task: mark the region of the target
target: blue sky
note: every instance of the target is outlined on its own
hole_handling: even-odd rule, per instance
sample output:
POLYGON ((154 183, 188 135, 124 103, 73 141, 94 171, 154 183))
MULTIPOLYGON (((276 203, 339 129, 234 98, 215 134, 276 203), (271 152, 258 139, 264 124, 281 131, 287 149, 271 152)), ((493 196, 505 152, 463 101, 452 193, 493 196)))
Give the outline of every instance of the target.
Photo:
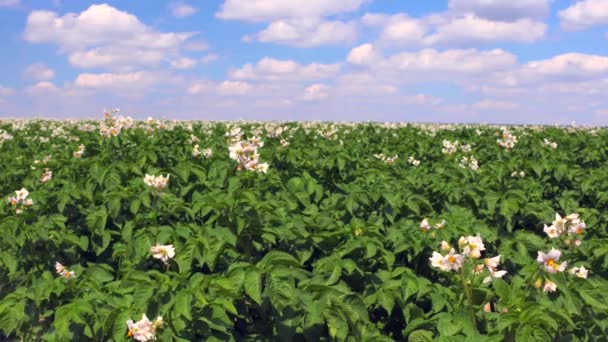
POLYGON ((555 123, 608 124, 608 0, 456 0, 432 1, 370 0, 255 0, 109 1, 105 2, 0 0, 0 43, 3 47, 0 59, 0 117, 100 118, 104 108, 121 108, 123 114, 139 118, 285 120, 357 120, 434 122, 555 123))

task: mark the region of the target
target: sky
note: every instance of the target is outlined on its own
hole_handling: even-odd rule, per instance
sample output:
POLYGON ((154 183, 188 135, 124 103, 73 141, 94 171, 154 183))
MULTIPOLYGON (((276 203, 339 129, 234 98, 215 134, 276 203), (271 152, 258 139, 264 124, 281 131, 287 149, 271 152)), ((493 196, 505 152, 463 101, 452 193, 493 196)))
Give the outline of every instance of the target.
POLYGON ((0 0, 0 117, 22 118, 37 117, 102 119, 104 109, 121 108, 121 114, 144 120, 148 117, 185 120, 303 120, 542 124, 571 124, 608 125, 608 0, 305 0, 253 0, 115 1, 99 2, 56 0, 52 1, 0 0))

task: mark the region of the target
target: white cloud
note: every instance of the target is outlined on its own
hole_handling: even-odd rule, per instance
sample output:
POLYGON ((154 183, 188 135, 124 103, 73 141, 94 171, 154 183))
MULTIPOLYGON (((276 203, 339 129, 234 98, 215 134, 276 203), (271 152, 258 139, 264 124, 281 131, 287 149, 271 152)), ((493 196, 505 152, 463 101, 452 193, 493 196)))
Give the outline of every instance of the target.
POLYGON ((329 21, 324 21, 319 19, 309 18, 301 18, 299 19, 279 20, 271 22, 268 27, 256 34, 257 40, 264 42, 270 42, 277 43, 299 47, 307 47, 345 43, 353 42, 357 36, 357 28, 355 22, 329 21))
POLYGON ((513 110, 519 108, 519 104, 512 102, 508 102, 486 99, 474 103, 472 106, 474 109, 481 110, 497 110, 501 111, 508 110, 513 110))
POLYGON ((235 81, 224 81, 217 87, 218 93, 222 95, 244 95, 248 93, 251 89, 251 85, 245 82, 235 81))
POLYGON ((305 89, 305 93, 302 99, 307 101, 311 101, 320 100, 327 98, 329 96, 328 89, 329 91, 329 87, 326 85, 322 84, 314 84, 309 86, 305 89))
POLYGON ((405 52, 394 55, 388 58, 384 64, 390 67, 403 72, 411 71, 416 72, 441 73, 476 74, 500 70, 513 66, 516 62, 515 56, 501 49, 496 49, 488 51, 479 51, 475 49, 438 51, 433 49, 425 49, 417 52, 405 52))
POLYGON ((336 75, 340 68, 340 64, 321 64, 315 63, 303 65, 291 60, 281 60, 265 57, 258 62, 255 66, 251 64, 246 64, 241 68, 230 72, 230 77, 234 79, 243 80, 292 81, 319 80, 332 77, 336 75))
MULTIPOLYGON (((515 70, 497 74, 497 84, 510 87, 517 87, 544 84, 552 84, 556 87, 557 82, 576 82, 597 80, 608 76, 608 57, 604 56, 575 53, 567 53, 542 60, 532 61, 520 66, 515 70)), ((574 88, 578 87, 573 83, 574 88)))
POLYGON ((158 74, 149 72, 139 71, 138 72, 126 73, 84 73, 78 75, 74 82, 75 86, 84 88, 107 89, 114 89, 118 90, 131 89, 145 89, 162 81, 162 77, 158 74))
POLYGON ((0 0, 0 7, 16 7, 21 4, 20 0, 0 0))
POLYGON ((608 1, 604 0, 586 0, 582 1, 578 1, 567 8, 558 12, 561 26, 564 30, 571 31, 583 30, 595 26, 608 24, 608 1))
POLYGON ((39 81, 50 80, 55 76, 55 71, 47 66, 46 64, 42 63, 36 63, 30 65, 24 70, 23 74, 27 79, 39 81))
POLYGON ((194 14, 198 11, 198 9, 187 4, 183 3, 172 3, 168 6, 174 16, 179 18, 184 17, 190 16, 194 14))
POLYGON ((423 39, 428 29, 424 23, 420 20, 410 17, 406 14, 399 14, 391 15, 367 13, 362 18, 362 24, 369 26, 379 26, 384 28, 379 38, 384 41, 397 41, 403 43, 413 42, 416 43, 420 43, 423 39))
POLYGON ((532 43, 543 37, 547 29, 547 24, 526 18, 518 19, 512 22, 496 21, 480 17, 472 13, 468 13, 455 15, 451 13, 442 13, 430 15, 422 18, 412 18, 405 14, 398 14, 392 15, 367 13, 361 20, 364 25, 383 28, 379 37, 380 43, 385 44, 427 47, 439 45, 448 46, 478 45, 480 43, 487 43, 503 41, 508 42, 532 43))
POLYGON ((212 53, 206 55, 201 59, 201 63, 206 64, 210 63, 219 59, 219 55, 212 53))
POLYGON ((194 33, 166 33, 160 32, 140 22, 135 15, 119 10, 106 4, 91 6, 81 13, 68 13, 62 16, 50 11, 33 11, 28 16, 24 36, 25 40, 32 43, 53 43, 58 45, 62 52, 70 53, 69 60, 75 67, 90 68, 104 67, 119 70, 126 70, 143 65, 156 65, 166 58, 178 56, 182 46, 194 33))
POLYGON ((481 17, 493 20, 504 21, 514 21, 523 18, 538 19, 543 17, 548 14, 552 0, 463 0, 448 0, 448 7, 452 12, 459 13, 474 13, 481 17))
POLYGON ((493 21, 478 17, 472 14, 468 14, 462 17, 455 18, 445 23, 438 26, 435 33, 425 38, 426 45, 434 45, 438 44, 443 45, 466 44, 483 43, 501 41, 507 42, 508 41, 526 43, 532 43, 543 37, 547 29, 547 25, 541 22, 534 21, 526 18, 510 22, 493 21))
POLYGON ((146 66, 155 66, 161 63, 165 58, 165 52, 157 50, 133 50, 109 47, 97 48, 85 51, 77 51, 70 54, 69 61, 72 66, 83 68, 107 68, 119 70, 128 70, 135 67, 146 66))
POLYGON ((187 89, 187 93, 192 94, 199 94, 207 92, 213 89, 214 86, 212 82, 208 81, 199 81, 190 85, 187 89))
POLYGON ((30 95, 37 95, 41 94, 54 93, 58 92, 59 89, 51 82, 45 81, 41 81, 32 86, 26 88, 25 92, 30 95))
POLYGON ((197 64, 197 60, 191 58, 183 57, 178 59, 170 61, 171 66, 175 69, 189 69, 193 67, 197 64))
POLYGON ((15 93, 14 89, 6 87, 4 87, 0 85, 0 97, 7 97, 11 96, 15 93))
POLYGON ((382 58, 379 51, 371 44, 367 43, 356 47, 352 49, 349 53, 347 57, 347 61, 352 64, 361 65, 368 65, 372 64, 376 62, 382 58))
POLYGON ((282 0, 225 0, 216 16, 222 19, 231 20, 239 20, 255 22, 263 22, 283 19, 304 18, 318 18, 343 13, 351 12, 359 9, 361 5, 370 0, 310 0, 304 1, 282 0))

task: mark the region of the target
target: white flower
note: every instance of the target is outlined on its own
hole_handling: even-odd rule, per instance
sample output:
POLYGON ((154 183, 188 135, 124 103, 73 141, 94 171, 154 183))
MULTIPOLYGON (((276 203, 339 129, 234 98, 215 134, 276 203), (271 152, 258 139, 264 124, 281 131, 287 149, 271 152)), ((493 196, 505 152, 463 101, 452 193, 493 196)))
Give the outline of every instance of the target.
POLYGON ((174 245, 161 245, 157 244, 156 246, 151 247, 151 251, 153 258, 159 259, 164 262, 167 263, 168 260, 173 258, 175 255, 175 250, 173 246, 174 245))
POLYGON ((538 251, 537 262, 542 263, 546 271, 550 273, 563 272, 567 266, 567 262, 564 261, 560 264, 557 263, 561 255, 560 251, 552 248, 550 252, 546 254, 542 251, 538 251))
POLYGON ((459 246, 462 250, 464 254, 468 255, 473 258, 479 258, 481 255, 481 251, 485 251, 485 247, 481 238, 479 234, 477 236, 473 236, 461 237, 459 240, 459 246))
POLYGON ((558 230, 555 225, 548 226, 544 225, 544 232, 551 238, 557 238, 560 236, 560 232, 558 230))
POLYGON ((133 337, 137 341, 143 342, 154 341, 156 338, 156 329, 162 325, 163 321, 162 317, 158 316, 154 322, 150 321, 144 313, 141 320, 135 323, 131 320, 127 320, 128 330, 128 336, 133 337))
POLYGON ((68 270, 65 266, 58 262, 56 262, 55 266, 56 272, 57 274, 66 279, 73 279, 75 276, 75 272, 73 271, 68 270))
POLYGON ((15 191, 17 196, 18 197, 16 197, 18 201, 22 201, 26 199, 26 198, 29 194, 29 192, 24 188, 23 188, 20 190, 15 191))
POLYGON ((410 165, 417 166, 420 164, 420 160, 415 159, 413 156, 411 156, 408 158, 408 162, 410 165))
POLYGON ((432 266, 440 269, 444 271, 449 271, 451 270, 458 271, 462 265, 464 261, 464 256, 456 253, 453 247, 447 255, 443 256, 435 251, 430 259, 432 266))
POLYGON ((427 231, 431 229, 431 227, 429 223, 427 218, 425 218, 421 221, 420 226, 420 228, 424 229, 422 230, 427 230, 427 231))
POLYGON ((588 270, 583 266, 579 267, 573 267, 573 268, 569 270, 569 273, 578 276, 576 277, 584 278, 586 279, 588 275, 588 270))
POLYGON ((203 150, 202 153, 204 157, 209 158, 212 154, 212 150, 211 148, 207 148, 203 150))
POLYGON ((40 180, 41 183, 45 183, 51 180, 52 178, 52 171, 48 170, 50 169, 45 169, 44 173, 41 175, 40 180))
POLYGON ((546 280, 545 285, 544 283, 543 291, 546 292, 555 292, 557 288, 557 284, 549 280, 546 280))
POLYGON ((145 174, 144 181, 144 183, 148 186, 160 191, 163 191, 166 187, 168 183, 170 175, 168 175, 164 177, 162 175, 158 176, 148 175, 150 174, 145 174))

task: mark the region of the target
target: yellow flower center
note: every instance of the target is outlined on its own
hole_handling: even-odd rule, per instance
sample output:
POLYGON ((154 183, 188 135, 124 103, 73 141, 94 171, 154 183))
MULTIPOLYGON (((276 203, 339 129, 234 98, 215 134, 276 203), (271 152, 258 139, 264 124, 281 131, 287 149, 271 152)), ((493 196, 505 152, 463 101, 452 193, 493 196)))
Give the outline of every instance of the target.
POLYGON ((582 235, 582 229, 581 228, 577 228, 576 232, 578 235, 582 235))
POLYGON ((455 263, 456 259, 455 256, 452 255, 448 257, 448 261, 452 264, 455 263))
POLYGON ((551 259, 547 261, 548 266, 552 267, 553 268, 557 267, 556 266, 556 264, 554 260, 552 259, 551 259))

